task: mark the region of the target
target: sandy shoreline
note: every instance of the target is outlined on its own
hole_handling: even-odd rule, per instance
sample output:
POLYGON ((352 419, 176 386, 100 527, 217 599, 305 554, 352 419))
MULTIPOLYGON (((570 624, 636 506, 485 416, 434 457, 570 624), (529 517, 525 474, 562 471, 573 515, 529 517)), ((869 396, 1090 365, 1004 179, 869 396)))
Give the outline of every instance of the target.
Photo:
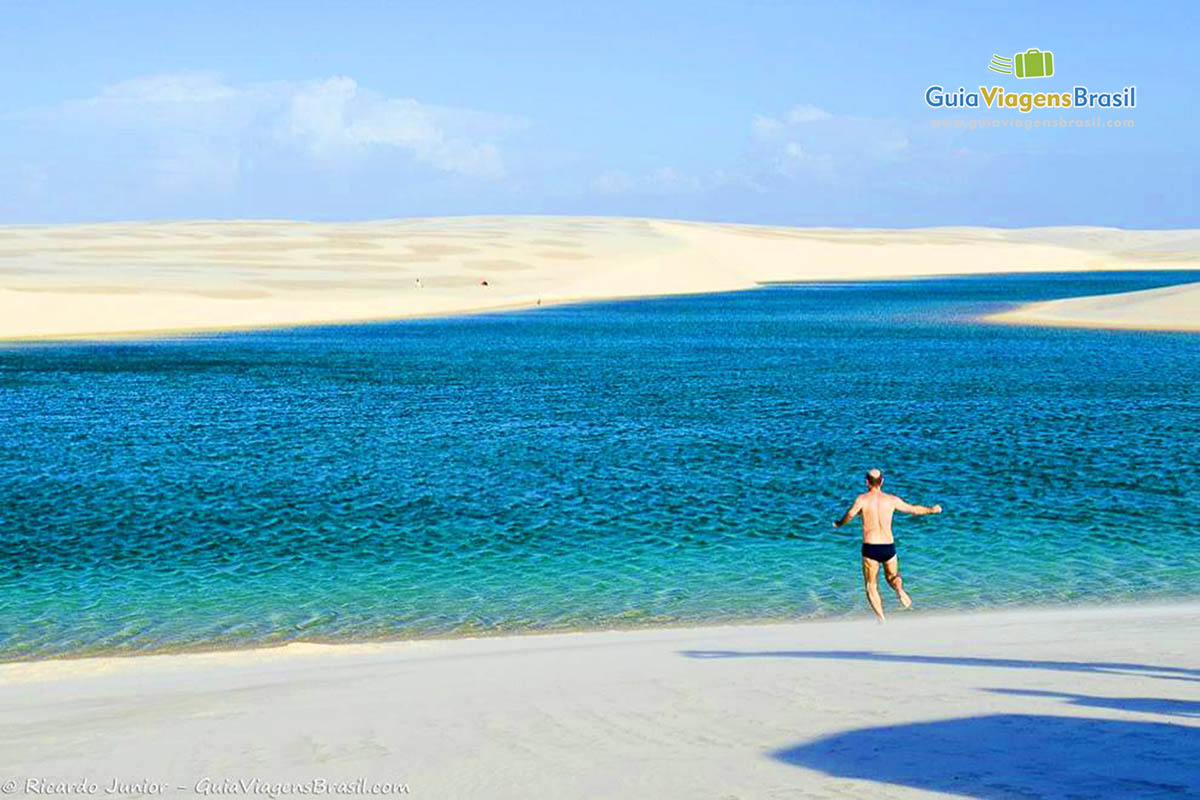
POLYGON ((1183 331, 1200 331, 1200 282, 1141 291, 1056 300, 1031 304, 1006 312, 988 316, 989 320, 1003 323, 1092 328, 1183 331))
POLYGON ((175 786, 167 794, 192 795, 201 778, 303 781, 314 778, 405 782, 414 796, 451 797, 922 797, 937 792, 974 796, 1198 796, 1200 731, 1200 604, 899 617, 880 629, 864 619, 772 625, 566 634, 335 646, 300 645, 252 651, 0 665, 0 697, 7 722, 0 734, 0 775, 97 781, 151 779, 175 786))
MULTIPOLYGON (((1200 230, 1132 231, 1098 228, 1047 228, 1035 229, 935 228, 914 230, 804 229, 643 219, 555 217, 469 217, 349 223, 306 223, 273 221, 128 223, 0 228, 0 339, 41 339, 264 328, 293 325, 409 318, 593 300, 740 290, 777 281, 856 280, 987 273, 1146 269, 1196 269, 1200 262, 1200 230)), ((1081 317, 1087 324, 1194 328, 1200 294, 1190 292, 1165 305, 1112 300, 1081 317)), ((1052 324, 1073 324, 1074 315, 1054 312, 1052 324)), ((1047 314, 1040 312, 1018 321, 1039 324, 1047 314)))

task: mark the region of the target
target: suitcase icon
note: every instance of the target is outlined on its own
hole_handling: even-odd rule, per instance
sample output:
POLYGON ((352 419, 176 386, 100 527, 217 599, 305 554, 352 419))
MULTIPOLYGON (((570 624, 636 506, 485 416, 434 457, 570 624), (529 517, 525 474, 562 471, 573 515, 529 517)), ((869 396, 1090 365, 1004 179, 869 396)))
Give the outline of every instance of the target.
POLYGON ((1015 74, 1017 78, 1034 78, 1049 77, 1054 74, 1053 55, 1051 51, 1041 51, 1036 48, 1032 48, 1023 53, 1018 53, 1014 55, 1015 67, 1015 74))

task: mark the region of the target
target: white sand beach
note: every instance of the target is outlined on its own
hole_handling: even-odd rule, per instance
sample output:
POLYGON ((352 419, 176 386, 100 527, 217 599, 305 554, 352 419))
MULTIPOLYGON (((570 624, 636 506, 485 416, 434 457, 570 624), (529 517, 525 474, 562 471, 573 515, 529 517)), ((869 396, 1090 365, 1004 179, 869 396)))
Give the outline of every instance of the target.
POLYGON ((991 321, 1051 326, 1128 329, 1200 331, 1200 282, 1142 291, 1057 300, 1026 305, 1011 311, 989 316, 991 321))
POLYGON ((332 646, 305 645, 237 652, 0 664, 0 776, 24 796, 28 779, 94 782, 163 782, 163 795, 189 796, 227 781, 302 782, 314 779, 406 783, 412 796, 444 798, 602 798, 999 797, 1200 797, 1200 605, 897 616, 882 629, 866 619, 771 625, 565 634, 332 646))
MULTIPOLYGON (((306 223, 279 221, 208 221, 20 227, 0 227, 0 339, 34 339, 256 328, 311 323, 388 319, 546 305, 584 300, 739 290, 774 281, 854 280, 983 273, 1147 269, 1195 269, 1200 263, 1200 230, 1132 231, 1100 228, 1040 228, 1036 229, 936 228, 914 230, 804 229, 643 219, 554 217, 467 217, 350 223, 306 223)), ((1098 305, 1037 310, 1020 321, 1194 329, 1200 293, 1174 293, 1169 303, 1109 297, 1098 305)))

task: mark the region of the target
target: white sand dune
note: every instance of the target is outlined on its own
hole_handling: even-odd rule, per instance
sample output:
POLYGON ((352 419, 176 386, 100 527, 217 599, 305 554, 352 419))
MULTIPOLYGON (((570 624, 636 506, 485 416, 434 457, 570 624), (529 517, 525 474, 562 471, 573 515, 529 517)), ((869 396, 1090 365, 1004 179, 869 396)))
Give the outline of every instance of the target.
POLYGON ((999 322, 1070 327, 1117 328, 1132 329, 1200 331, 1200 283, 1192 283, 1149 290, 1065 299, 1025 305, 1015 310, 989 316, 987 319, 999 322))
POLYGON ((0 779, 25 780, 165 781, 168 795, 192 796, 197 782, 339 780, 407 783, 413 796, 444 798, 657 798, 928 797, 935 793, 975 797, 1200 797, 1200 605, 898 617, 883 629, 861 620, 334 646, 296 645, 273 650, 24 663, 0 665, 0 779))
MULTIPOLYGON (((471 217, 326 224, 274 221, 130 223, 0 228, 0 339, 45 338, 253 328, 311 323, 389 319, 597 299, 739 290, 770 281, 848 280, 1000 272, 1196 268, 1200 261, 1200 231, 1127 231, 1095 228, 870 230, 804 229, 637 219, 550 217, 471 217)), ((1191 296, 1180 311, 1154 321, 1158 326, 1195 309, 1191 296)))

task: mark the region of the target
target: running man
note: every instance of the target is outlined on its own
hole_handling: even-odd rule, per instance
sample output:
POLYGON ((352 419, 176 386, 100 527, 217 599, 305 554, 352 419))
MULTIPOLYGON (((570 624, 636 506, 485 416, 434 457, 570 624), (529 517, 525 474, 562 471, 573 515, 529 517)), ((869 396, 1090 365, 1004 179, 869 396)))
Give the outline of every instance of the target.
POLYGON ((891 527, 893 512, 898 511, 915 515, 938 514, 942 512, 940 504, 931 507, 910 505, 897 496, 882 492, 883 475, 879 469, 872 469, 865 475, 868 491, 858 496, 851 507, 839 521, 833 523, 835 528, 842 527, 861 512, 863 521, 862 568, 868 601, 879 622, 884 622, 882 603, 877 584, 879 567, 883 565, 886 581, 895 591, 904 609, 911 608, 912 600, 904 589, 898 566, 898 560, 891 527))

